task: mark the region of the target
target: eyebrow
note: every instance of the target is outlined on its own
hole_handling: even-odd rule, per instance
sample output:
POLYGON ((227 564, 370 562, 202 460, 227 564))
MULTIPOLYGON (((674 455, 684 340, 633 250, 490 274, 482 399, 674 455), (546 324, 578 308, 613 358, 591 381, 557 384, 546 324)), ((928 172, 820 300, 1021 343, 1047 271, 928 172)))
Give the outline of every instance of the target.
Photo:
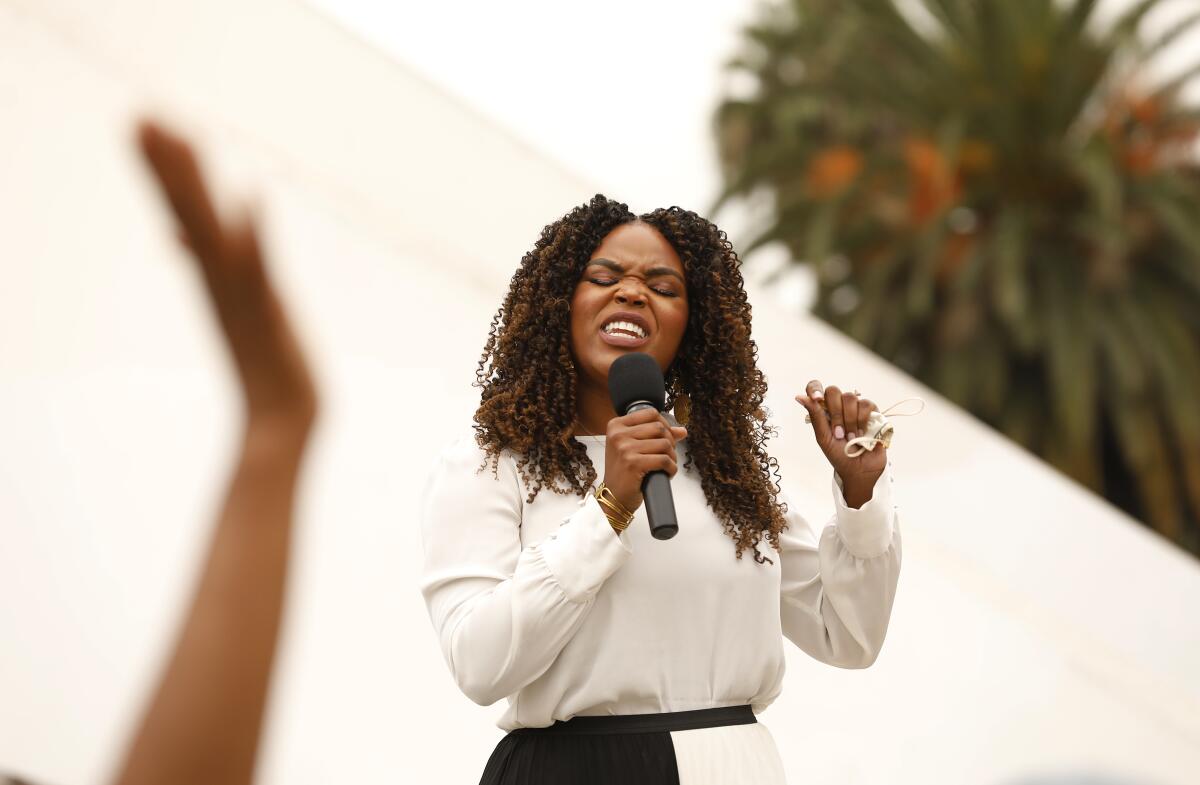
MULTIPOLYGON (((663 266, 658 266, 647 269, 647 277, 653 277, 659 275, 670 275, 675 277, 686 285, 685 279, 676 270, 663 266)), ((618 263, 604 258, 590 259, 587 265, 599 265, 619 273, 624 272, 624 267, 618 263)))

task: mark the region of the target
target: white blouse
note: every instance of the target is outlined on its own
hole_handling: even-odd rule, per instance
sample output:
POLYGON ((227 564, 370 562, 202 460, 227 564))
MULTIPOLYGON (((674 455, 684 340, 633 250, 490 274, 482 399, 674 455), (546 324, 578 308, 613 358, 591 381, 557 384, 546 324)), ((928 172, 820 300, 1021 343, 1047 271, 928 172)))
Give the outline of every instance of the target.
MULTIPOLYGON (((447 663, 460 690, 481 706, 507 697, 509 706, 497 724, 500 728, 543 727, 579 715, 654 713, 748 704, 759 714, 780 694, 785 668, 783 635, 816 659, 839 667, 863 669, 875 661, 883 644, 898 580, 902 547, 891 495, 891 461, 860 509, 847 507, 836 472, 832 488, 836 512, 819 537, 790 504, 777 553, 764 538, 757 548, 775 564, 757 564, 750 549, 735 559, 736 546, 706 502, 695 466, 685 472, 686 438, 677 444, 679 470, 671 483, 679 527, 676 537, 662 542, 651 537, 643 505, 628 528, 618 537, 595 500, 542 489, 531 505, 510 450, 501 452, 496 478, 489 463, 477 474, 484 457, 470 429, 443 449, 424 488, 421 523, 424 558, 420 587, 447 663)), ((600 478, 604 475, 605 437, 580 437, 600 478)))

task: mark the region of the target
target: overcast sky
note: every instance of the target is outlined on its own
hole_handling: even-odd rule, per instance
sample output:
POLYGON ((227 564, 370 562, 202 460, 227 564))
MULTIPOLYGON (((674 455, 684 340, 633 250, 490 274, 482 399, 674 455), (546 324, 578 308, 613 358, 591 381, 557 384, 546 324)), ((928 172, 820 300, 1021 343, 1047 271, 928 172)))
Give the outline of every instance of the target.
MULTIPOLYGON (((743 89, 721 66, 738 51, 741 28, 756 17, 762 0, 606 0, 599 2, 512 0, 505 2, 395 3, 372 0, 307 0, 316 7, 573 172, 590 180, 607 196, 626 202, 635 213, 678 204, 715 220, 739 251, 766 215, 761 205, 736 204, 713 216, 707 212, 720 186, 711 122, 712 111, 727 89, 743 89)), ((807 268, 794 267, 778 281, 771 294, 788 307, 807 308, 816 291, 807 268)), ((748 278, 777 268, 788 261, 782 247, 767 247, 755 252, 748 278)))
MULTIPOLYGON (((711 115, 722 94, 747 87, 733 82, 721 65, 738 51, 742 28, 759 14, 764 0, 604 0, 597 2, 530 0, 435 2, 385 2, 381 0, 307 0, 315 6, 572 171, 592 180, 607 195, 625 202, 637 213, 677 204, 705 215, 720 186, 711 128, 711 115)), ((763 218, 761 208, 736 206, 713 217, 739 249, 745 232, 763 218)), ((775 293, 789 304, 809 303, 813 291, 807 276, 799 271, 785 279, 775 293)), ((1195 0, 1169 0, 1148 26, 1153 33, 1196 8, 1195 0)), ((1197 58, 1196 34, 1177 44, 1162 63, 1171 72, 1197 58)), ((777 249, 764 249, 752 258, 766 268, 785 260, 777 249)), ((1130 6, 1132 0, 1101 0, 1101 19, 1130 6)))
POLYGON ((720 91, 720 63, 735 51, 740 25, 754 14, 755 0, 605 0, 601 2, 563 2, 559 0, 512 0, 508 2, 384 3, 373 0, 309 0, 317 6, 574 171, 596 182, 610 196, 625 201, 637 212, 674 204, 703 212, 719 187, 709 118, 720 91))

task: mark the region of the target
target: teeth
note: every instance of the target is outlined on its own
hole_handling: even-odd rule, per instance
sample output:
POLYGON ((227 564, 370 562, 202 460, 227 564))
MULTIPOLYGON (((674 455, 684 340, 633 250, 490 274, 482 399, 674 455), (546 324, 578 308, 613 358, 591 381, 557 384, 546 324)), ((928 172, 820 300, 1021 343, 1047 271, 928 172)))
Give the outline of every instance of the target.
POLYGON ((640 338, 645 338, 647 334, 644 329, 634 323, 622 321, 613 321, 604 326, 604 331, 610 335, 616 330, 622 330, 633 334, 640 338))

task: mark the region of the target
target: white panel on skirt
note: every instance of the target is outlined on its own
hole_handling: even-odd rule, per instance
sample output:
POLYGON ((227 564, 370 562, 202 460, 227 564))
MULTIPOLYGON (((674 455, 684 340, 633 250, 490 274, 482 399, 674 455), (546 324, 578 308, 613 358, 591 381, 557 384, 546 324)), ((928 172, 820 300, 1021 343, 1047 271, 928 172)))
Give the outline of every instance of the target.
POLYGON ((760 722, 670 732, 676 757, 680 785, 787 785, 782 761, 772 735, 765 724, 760 722))

